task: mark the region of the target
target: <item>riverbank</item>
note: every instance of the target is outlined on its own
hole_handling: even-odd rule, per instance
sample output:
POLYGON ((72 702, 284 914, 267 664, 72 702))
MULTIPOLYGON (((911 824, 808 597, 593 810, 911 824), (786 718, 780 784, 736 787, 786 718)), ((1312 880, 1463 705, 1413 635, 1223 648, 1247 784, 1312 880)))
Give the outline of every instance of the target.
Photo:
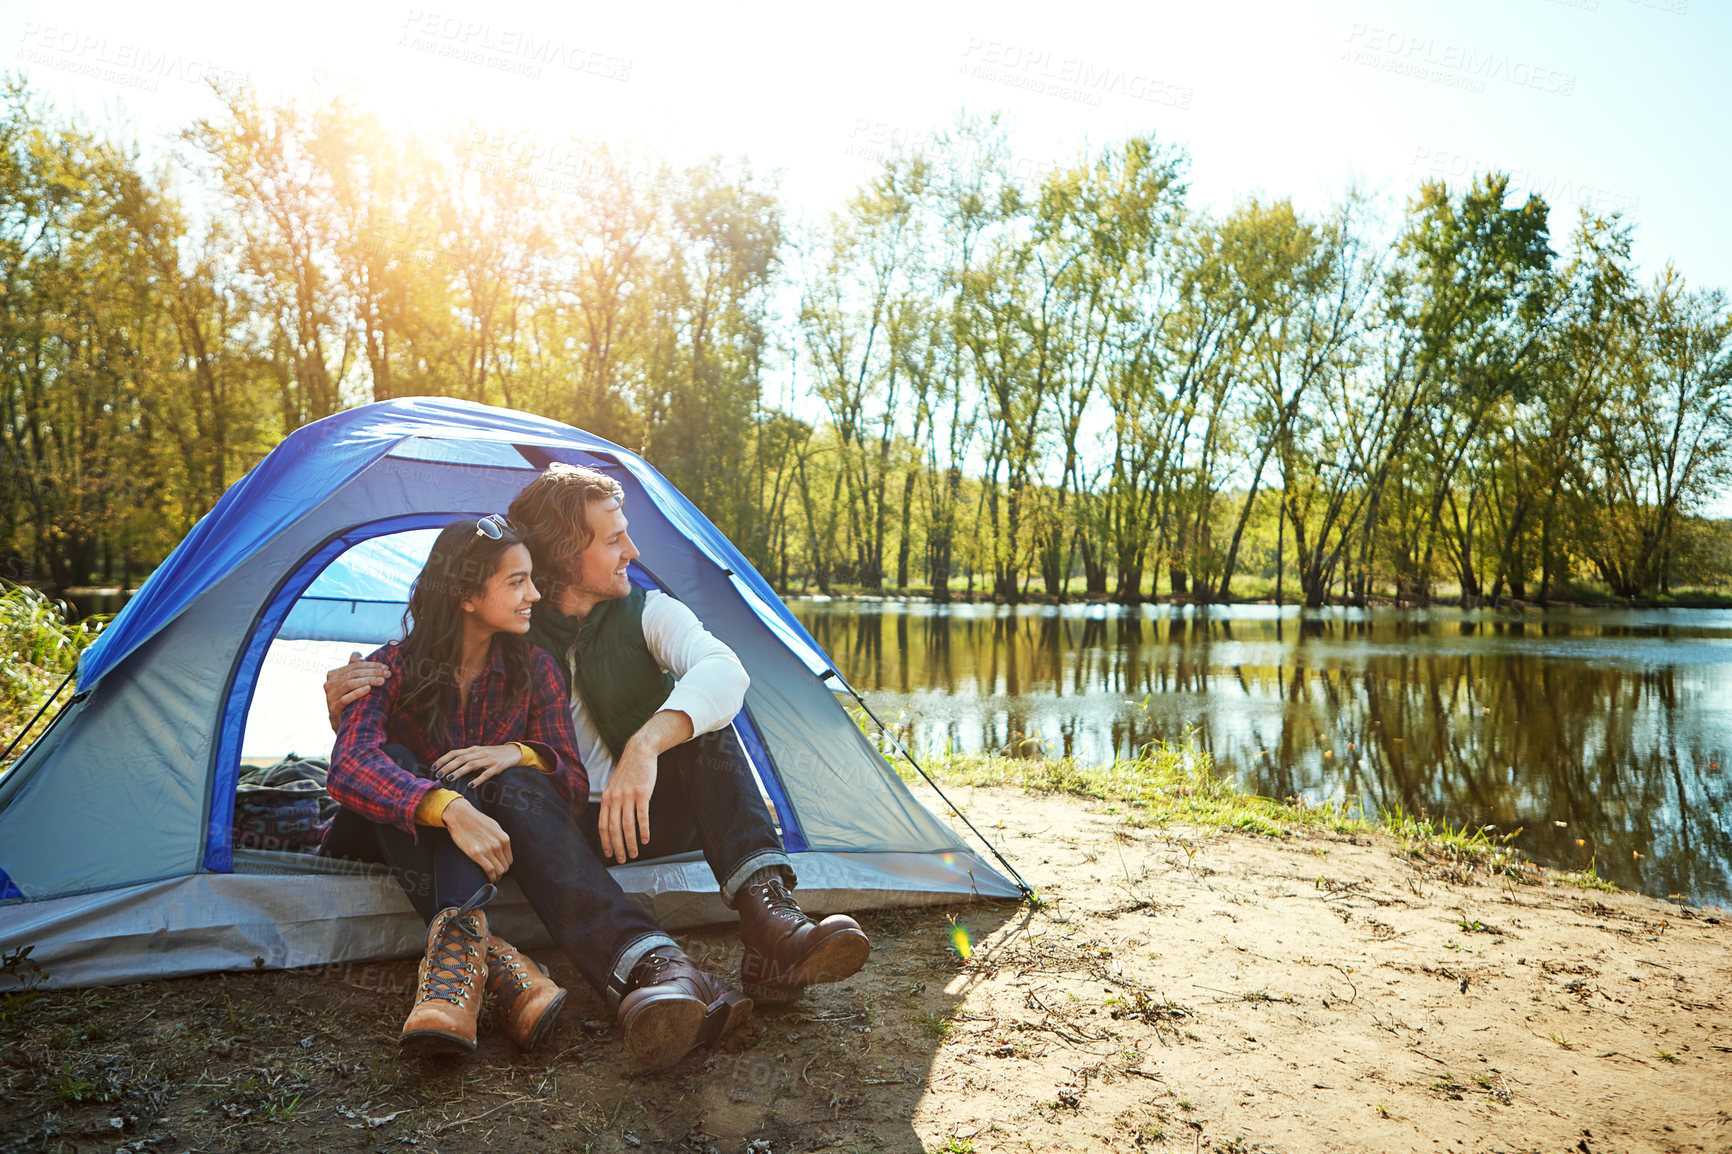
MULTIPOLYGON (((1553 609, 1732 609, 1732 590, 1690 589, 1644 597, 1619 597, 1604 589, 1572 588, 1544 602, 1511 597, 1466 597, 1449 587, 1422 601, 1374 594, 1361 605, 1336 600, 1324 608, 1452 608, 1523 612, 1553 609)), ((1223 600, 1190 595, 1150 594, 1130 603, 1077 589, 1060 597, 1032 590, 1017 602, 1006 602, 979 591, 954 591, 941 602, 926 588, 884 591, 835 586, 828 595, 807 589, 780 592, 783 598, 817 602, 876 603, 1070 605, 1106 605, 1130 608, 1142 605, 1207 606, 1261 605, 1303 608, 1293 589, 1278 602, 1271 589, 1261 587, 1223 600)), ((38 591, 70 603, 81 616, 116 613, 138 588, 90 587, 38 591)))
MULTIPOLYGON (((99 990, 0 997, 0 1149, 527 1149, 767 1152, 1077 1150, 1356 1151, 1727 1150, 1732 1024, 1732 932, 1726 912, 1610 891, 1597 878, 1538 870, 1494 839, 1411 824, 1373 831, 1354 815, 1239 796, 1175 758, 1134 774, 1101 766, 1096 774, 1052 763, 1020 788, 967 784, 1009 771, 987 759, 946 767, 945 789, 1040 892, 1039 902, 864 914, 876 951, 863 974, 756 1020, 716 1047, 658 1075, 625 1070, 605 1009, 561 958, 545 958, 573 996, 546 1050, 524 1056, 490 1033, 474 1058, 422 1066, 403 1061, 393 1041, 415 979, 412 960, 330 970, 228 975, 99 990)), ((721 928, 679 935, 689 951, 726 971, 739 956, 733 934, 721 928)), ((922 784, 921 799, 938 814, 944 805, 922 784)))
MULTIPOLYGON (((1448 594, 1417 600, 1378 595, 1367 597, 1363 603, 1332 601, 1322 609, 1365 608, 1411 609, 1451 608, 1521 613, 1576 609, 1732 609, 1732 592, 1713 590, 1687 590, 1680 593, 1628 598, 1579 592, 1541 602, 1503 596, 1496 599, 1448 594)), ((1278 602, 1273 595, 1219 599, 1182 595, 1149 595, 1131 603, 1100 595, 1068 594, 1062 597, 1033 593, 1015 603, 998 600, 988 595, 953 594, 940 603, 929 592, 915 591, 877 592, 858 590, 820 594, 807 591, 783 593, 786 599, 814 602, 975 605, 1097 605, 1130 608, 1147 605, 1221 607, 1258 605, 1298 610, 1306 607, 1291 595, 1278 602)))

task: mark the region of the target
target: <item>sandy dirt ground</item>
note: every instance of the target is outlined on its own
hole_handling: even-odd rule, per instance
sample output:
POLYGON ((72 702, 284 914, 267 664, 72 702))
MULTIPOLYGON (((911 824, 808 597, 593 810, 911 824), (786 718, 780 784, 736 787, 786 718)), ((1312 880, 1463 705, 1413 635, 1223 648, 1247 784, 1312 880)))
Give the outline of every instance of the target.
MULTIPOLYGON (((629 1071, 602 1006, 560 958, 544 958, 573 994, 550 1045, 526 1056, 492 1033, 472 1058, 424 1064, 402 1059, 394 1042, 415 976, 411 960, 328 970, 217 976, 106 990, 28 993, 0 998, 0 1150, 516 1150, 745 1152, 966 1151, 1732 1151, 1732 927, 1725 911, 1576 887, 1535 869, 1493 874, 1439 853, 1416 857, 1385 837, 1296 834, 1283 839, 1144 826, 1125 808, 1001 789, 962 790, 957 798, 1042 894, 1042 903, 863 914, 876 951, 864 973, 772 1013, 659 1075, 629 1071)), ((731 972, 739 944, 724 927, 680 936, 694 955, 731 972)))

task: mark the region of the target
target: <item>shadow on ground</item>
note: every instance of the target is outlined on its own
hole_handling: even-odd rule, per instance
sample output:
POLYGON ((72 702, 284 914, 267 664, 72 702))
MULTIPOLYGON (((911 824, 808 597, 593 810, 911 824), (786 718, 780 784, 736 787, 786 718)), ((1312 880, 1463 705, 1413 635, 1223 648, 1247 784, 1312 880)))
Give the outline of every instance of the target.
MULTIPOLYGON (((876 947, 866 970, 844 983, 814 989, 796 1006, 760 1012, 748 1026, 663 1073, 631 1071, 603 1004, 557 954, 538 957, 572 993, 558 1027, 542 1050, 522 1055, 494 1031, 485 1031, 478 1053, 461 1059, 419 1062, 402 1058, 395 1041, 415 980, 414 960, 274 973, 233 974, 97 990, 30 992, 0 996, 0 1151, 379 1150, 500 1149, 705 1152, 922 1151, 911 1120, 966 987, 956 931, 982 941, 1019 914, 1014 904, 975 905, 865 914, 860 919, 876 947)), ((733 976, 740 946, 730 927, 676 935, 699 963, 733 976)))

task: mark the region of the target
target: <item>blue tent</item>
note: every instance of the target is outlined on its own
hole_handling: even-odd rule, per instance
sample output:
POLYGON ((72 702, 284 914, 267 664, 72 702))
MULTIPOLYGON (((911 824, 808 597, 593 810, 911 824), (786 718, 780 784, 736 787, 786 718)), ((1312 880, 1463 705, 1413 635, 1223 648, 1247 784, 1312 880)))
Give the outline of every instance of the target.
MULTIPOLYGON (((231 825, 246 721, 276 706, 253 698, 269 654, 303 640, 343 641, 364 648, 398 635, 408 587, 438 527, 455 517, 500 511, 549 462, 598 467, 621 481, 641 557, 632 577, 681 599, 743 660, 753 682, 735 726, 797 861, 804 903, 815 910, 917 904, 1020 893, 920 805, 849 717, 835 694, 847 689, 821 649, 740 553, 694 506, 638 456, 571 426, 525 414, 441 398, 411 398, 366 405, 299 429, 223 496, 82 657, 72 705, 0 781, 0 950, 29 946, 54 985, 90 984, 234 968, 284 967, 395 956, 415 951, 423 931, 395 883, 383 875, 295 852, 235 849, 231 825)), ((683 857, 615 867, 620 881, 670 927, 730 919, 703 861, 683 857)), ((499 907, 505 929, 533 940, 540 928, 509 886, 499 907)))

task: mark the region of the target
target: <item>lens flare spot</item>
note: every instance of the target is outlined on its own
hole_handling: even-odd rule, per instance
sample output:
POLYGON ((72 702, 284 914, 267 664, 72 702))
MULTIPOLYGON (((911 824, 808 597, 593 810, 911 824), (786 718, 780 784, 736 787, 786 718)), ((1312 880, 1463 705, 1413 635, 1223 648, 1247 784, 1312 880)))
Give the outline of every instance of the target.
POLYGON ((959 924, 952 927, 950 935, 953 946, 960 957, 966 961, 971 957, 972 947, 969 935, 965 927, 959 924))

